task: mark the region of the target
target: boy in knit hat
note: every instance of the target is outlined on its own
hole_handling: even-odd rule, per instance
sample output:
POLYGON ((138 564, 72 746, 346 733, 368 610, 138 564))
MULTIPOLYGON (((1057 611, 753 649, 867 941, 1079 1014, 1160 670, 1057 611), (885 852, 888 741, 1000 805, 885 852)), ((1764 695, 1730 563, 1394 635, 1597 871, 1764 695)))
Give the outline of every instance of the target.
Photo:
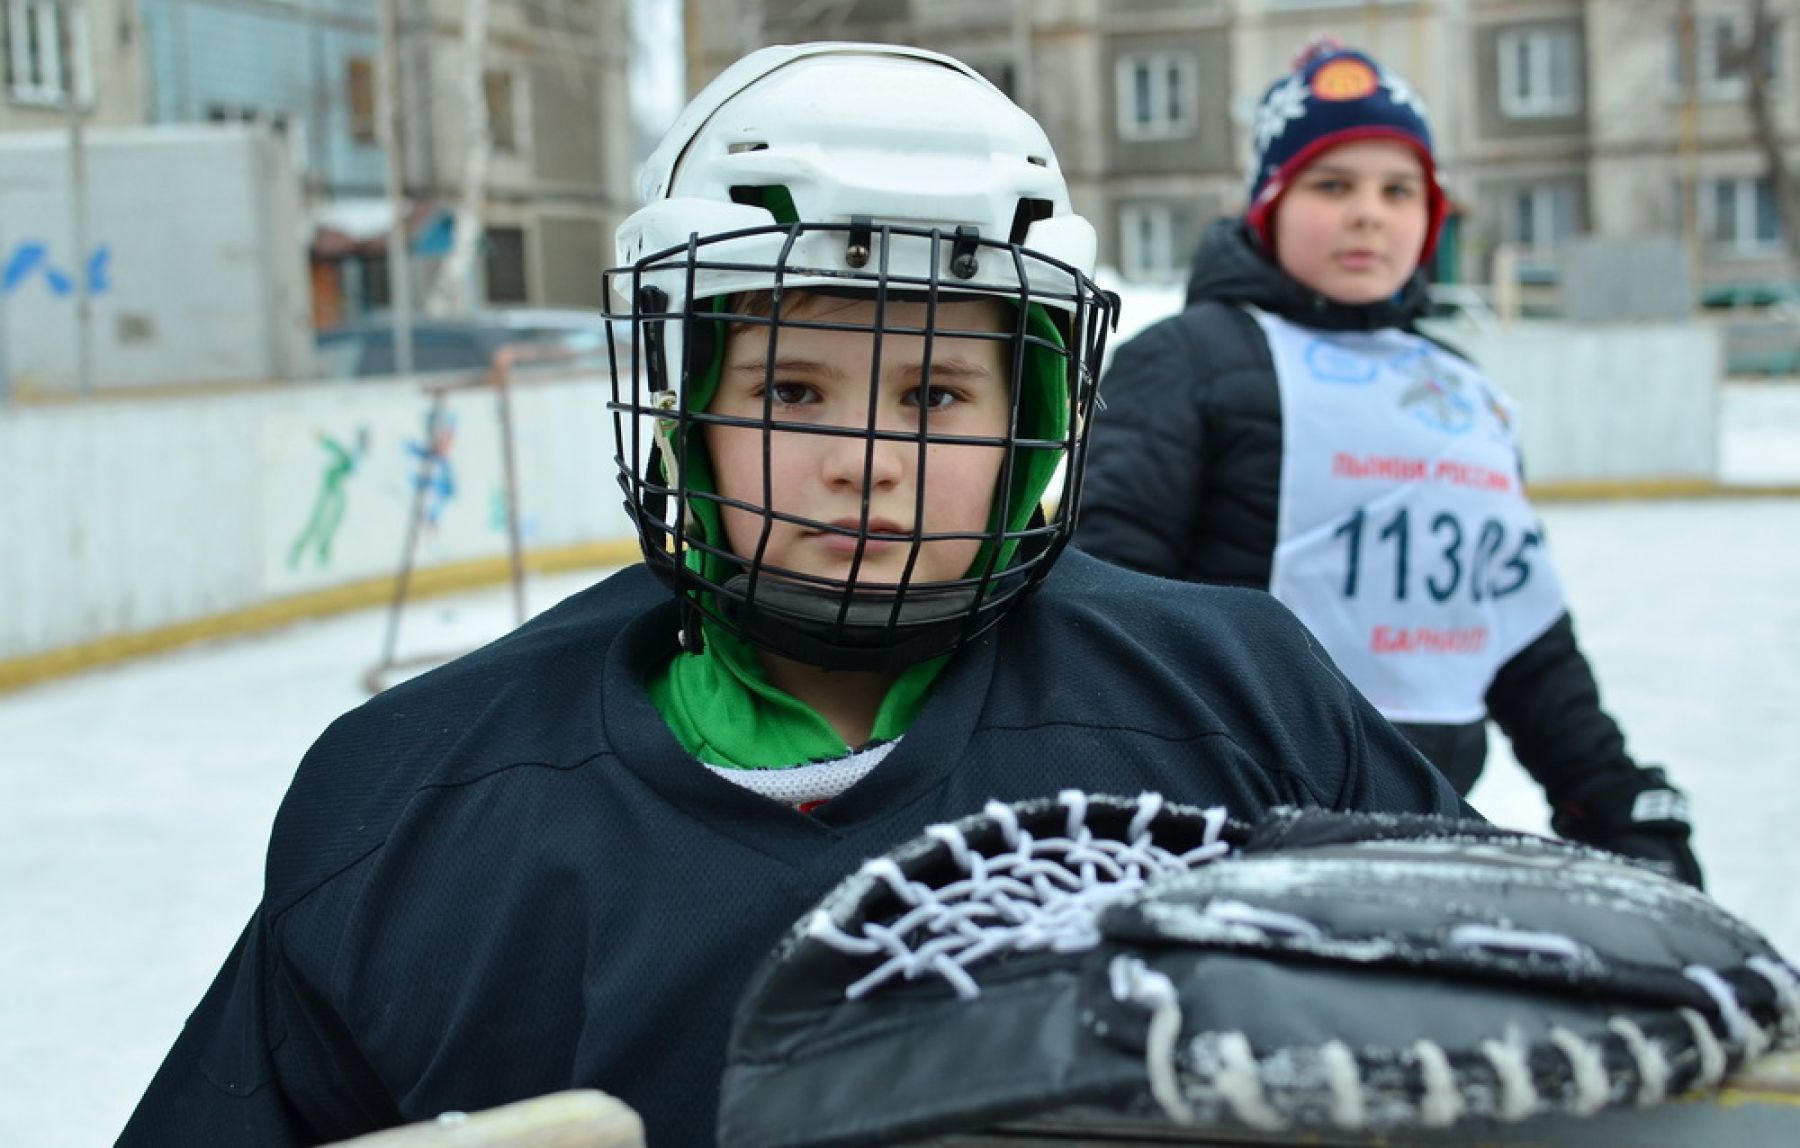
POLYGON ((1098 557, 1169 578, 1267 588, 1304 620, 1346 674, 1465 795, 1482 771, 1490 716, 1549 798, 1559 834, 1647 860, 1697 886, 1702 877, 1690 845, 1686 800, 1659 769, 1637 765, 1600 699, 1522 481, 1511 400, 1472 363, 1416 332, 1428 300, 1420 266, 1433 252, 1447 209, 1423 105, 1406 81, 1364 53, 1318 40, 1266 92, 1256 111, 1248 202, 1243 218, 1218 221, 1200 242, 1183 311, 1121 346, 1101 386, 1107 407, 1094 434, 1077 544, 1098 557))

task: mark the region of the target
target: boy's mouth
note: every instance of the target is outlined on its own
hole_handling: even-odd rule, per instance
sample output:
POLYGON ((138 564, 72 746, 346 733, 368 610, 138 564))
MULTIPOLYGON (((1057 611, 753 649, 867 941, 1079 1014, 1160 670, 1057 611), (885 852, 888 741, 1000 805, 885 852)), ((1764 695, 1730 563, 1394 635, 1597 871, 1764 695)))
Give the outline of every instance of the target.
POLYGON ((845 516, 834 520, 829 524, 851 533, 819 530, 811 532, 811 536, 817 539, 830 551, 854 554, 860 542, 866 554, 903 545, 900 541, 889 538, 871 537, 875 535, 909 535, 908 529, 893 520, 872 516, 867 523, 867 535, 862 534, 862 523, 858 516, 845 516))
POLYGON ((1380 264, 1380 255, 1372 250, 1363 249, 1357 249, 1338 253, 1335 257, 1335 261, 1341 266, 1354 270, 1372 269, 1380 264))

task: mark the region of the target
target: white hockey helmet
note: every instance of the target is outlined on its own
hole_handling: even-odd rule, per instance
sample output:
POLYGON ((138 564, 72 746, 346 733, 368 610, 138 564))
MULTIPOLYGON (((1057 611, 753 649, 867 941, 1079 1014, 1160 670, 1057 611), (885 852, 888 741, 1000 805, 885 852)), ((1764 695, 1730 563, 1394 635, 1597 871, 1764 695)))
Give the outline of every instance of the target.
MULTIPOLYGON (((751 53, 721 73, 684 110, 645 166, 642 190, 646 204, 617 229, 618 263, 623 267, 691 240, 798 221, 856 229, 859 220, 923 228, 1021 246, 1052 262, 1034 269, 1050 281, 1055 262, 1091 277, 1097 238, 1091 223, 1072 212, 1062 171, 1042 127, 979 73, 946 55, 899 45, 820 43, 771 47, 751 53)), ((790 236, 764 231, 716 248, 710 258, 759 269, 712 270, 695 277, 693 299, 773 287, 768 269, 783 264, 811 272, 784 278, 788 287, 826 284, 873 269, 874 253, 844 232, 816 231, 800 235, 783 255, 790 236)), ((1016 291, 1019 277, 1010 259, 976 259, 953 267, 949 247, 940 250, 945 266, 932 268, 928 242, 895 242, 888 253, 889 281, 943 279, 945 286, 1016 291)), ((1074 283, 1032 282, 1038 301, 1072 311, 1074 283)), ((653 280, 677 308, 686 302, 686 283, 672 269, 653 280)))
MULTIPOLYGON (((608 296, 621 316, 629 310, 638 351, 634 365, 613 371, 622 481, 648 563, 673 585, 685 606, 683 643, 699 649, 701 617, 768 650, 834 669, 892 669, 947 652, 986 629, 1043 577, 1070 534, 1097 367, 1117 302, 1094 286, 1095 229, 1072 211, 1058 161, 1040 125, 973 69, 945 55, 898 45, 823 43, 761 49, 730 66, 687 106, 651 157, 642 178, 646 204, 617 229, 618 266, 607 274, 608 296), (1004 489, 980 567, 954 583, 907 583, 875 589, 775 568, 726 550, 699 434, 717 379, 717 350, 727 322, 770 327, 840 325, 783 318, 782 299, 794 291, 870 297, 934 302, 987 297, 1010 305, 1017 329, 1003 334, 1012 368, 1013 429, 990 444, 1006 451, 1004 489), (772 300, 773 316, 733 314, 731 301, 751 293, 772 300)), ((936 540, 917 525, 912 547, 936 540)), ((884 435, 868 430, 868 450, 884 435)))

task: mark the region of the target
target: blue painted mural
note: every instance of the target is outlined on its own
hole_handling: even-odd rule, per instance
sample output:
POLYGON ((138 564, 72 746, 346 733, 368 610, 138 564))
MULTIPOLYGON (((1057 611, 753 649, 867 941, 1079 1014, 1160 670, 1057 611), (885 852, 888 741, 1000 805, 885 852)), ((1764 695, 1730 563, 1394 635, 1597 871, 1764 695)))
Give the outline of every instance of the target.
MULTIPOLYGON (((11 297, 41 279, 51 294, 59 298, 72 296, 76 290, 76 283, 72 274, 54 258, 49 244, 35 239, 18 242, 11 250, 0 268, 0 293, 11 297)), ((87 292, 93 296, 105 295, 110 289, 111 247, 107 244, 100 244, 92 250, 86 262, 85 274, 87 292)))

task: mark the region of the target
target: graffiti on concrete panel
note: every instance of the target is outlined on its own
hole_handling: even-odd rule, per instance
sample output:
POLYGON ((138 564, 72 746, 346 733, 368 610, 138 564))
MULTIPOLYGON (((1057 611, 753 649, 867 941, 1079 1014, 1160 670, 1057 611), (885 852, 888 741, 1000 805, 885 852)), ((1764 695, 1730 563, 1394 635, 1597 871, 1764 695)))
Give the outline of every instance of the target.
MULTIPOLYGON (((508 531, 511 517, 511 501, 506 490, 502 488, 497 488, 492 491, 490 508, 490 528, 497 533, 504 533, 508 531)), ((536 515, 526 514, 518 518, 520 540, 528 542, 535 539, 538 531, 538 519, 536 515)))
POLYGON ((348 499, 345 484, 356 471, 359 462, 367 454, 370 436, 368 426, 358 426, 353 446, 349 447, 322 431, 317 433, 317 440, 328 456, 309 518, 288 552, 287 564, 290 569, 297 569, 310 551, 319 567, 330 565, 332 544, 346 511, 348 499))
MULTIPOLYGON (((25 240, 16 244, 8 254, 0 273, 0 292, 11 296, 41 277, 54 297, 67 297, 75 294, 76 286, 72 274, 54 260, 48 244, 37 240, 25 240)), ((111 287, 110 268, 111 255, 110 244, 101 244, 92 251, 87 261, 85 270, 88 294, 97 296, 106 294, 111 287)))
POLYGON ((424 494, 423 525, 434 528, 439 524, 444 509, 456 494, 456 483, 450 455, 455 440, 456 420, 453 414, 435 407, 427 413, 422 439, 405 443, 405 450, 415 462, 412 480, 414 492, 424 494))

